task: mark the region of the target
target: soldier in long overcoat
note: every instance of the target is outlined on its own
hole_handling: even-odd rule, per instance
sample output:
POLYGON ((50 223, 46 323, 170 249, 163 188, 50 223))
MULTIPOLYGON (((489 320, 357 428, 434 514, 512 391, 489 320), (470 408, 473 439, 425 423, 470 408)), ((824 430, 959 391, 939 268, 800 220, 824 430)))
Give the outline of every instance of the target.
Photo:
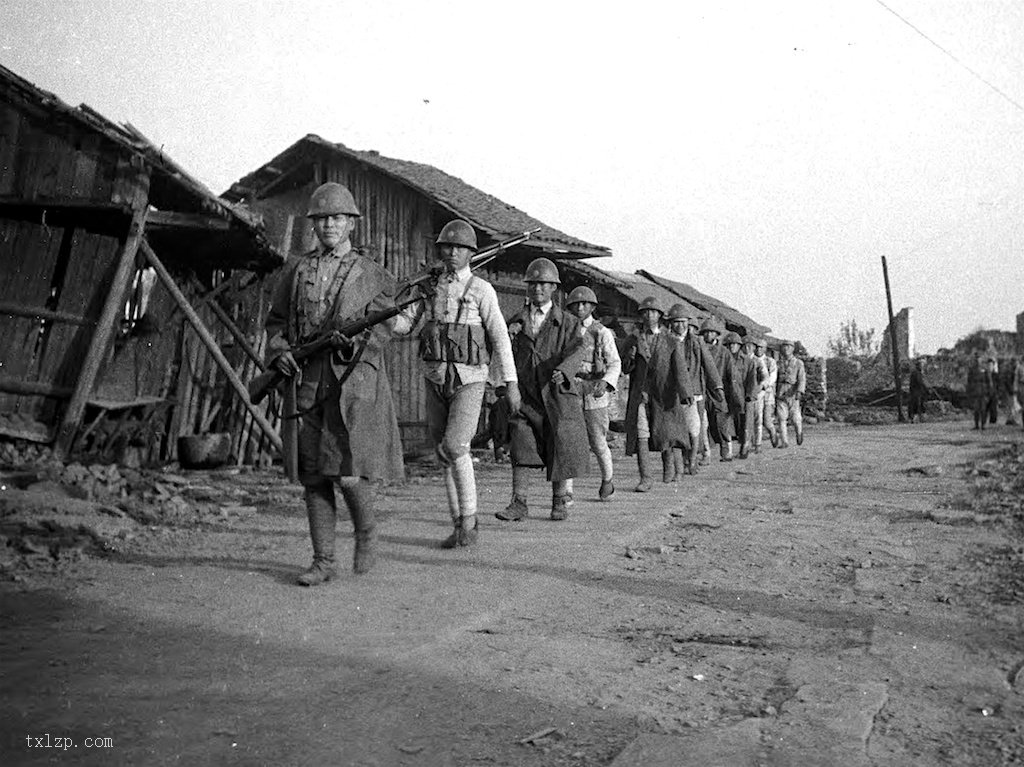
POLYGON ((739 444, 738 458, 744 459, 748 457, 756 422, 757 414, 756 405, 759 392, 767 374, 764 368, 757 363, 753 356, 743 351, 743 340, 736 332, 728 332, 722 342, 729 354, 724 366, 723 383, 730 414, 732 418, 735 435, 735 439, 739 444))
POLYGON ((507 508, 497 513, 496 518, 506 521, 517 521, 527 517, 530 471, 542 467, 552 485, 551 519, 558 521, 566 519, 572 502, 572 478, 588 473, 589 449, 583 413, 581 383, 575 376, 582 362, 592 356, 593 350, 588 341, 591 336, 581 333, 579 320, 556 305, 552 299, 560 283, 557 267, 548 258, 537 258, 528 266, 524 280, 527 284, 529 305, 508 320, 522 405, 510 417, 510 451, 513 473, 512 499, 507 508))
MULTIPOLYGON (((736 436, 734 419, 725 396, 717 401, 710 398, 706 401, 707 407, 708 432, 711 440, 718 444, 720 449, 720 460, 729 462, 732 458, 731 440, 736 436)), ((714 361, 724 386, 725 367, 731 357, 729 352, 720 341, 721 331, 716 321, 710 317, 701 324, 700 332, 708 352, 714 361)), ((707 463, 707 456, 700 462, 707 463)))
POLYGON ((347 321, 394 305, 395 279, 386 269, 352 249, 349 237, 360 214, 348 189, 337 183, 326 183, 312 193, 308 214, 318 239, 318 247, 286 264, 276 284, 266 324, 268 365, 293 379, 296 385, 295 412, 285 417, 298 417, 298 480, 303 484, 313 550, 313 565, 298 578, 301 585, 317 585, 333 578, 336 525, 335 486, 339 486, 355 529, 354 572, 366 573, 375 562, 374 541, 373 480, 400 480, 404 473, 399 432, 382 350, 391 332, 386 323, 298 363, 290 351, 347 321))
POLYGON ((623 357, 623 372, 628 374, 630 382, 626 416, 626 456, 636 454, 640 478, 635 492, 648 492, 652 487, 649 451, 668 453, 668 463, 663 463, 663 480, 672 481, 671 450, 676 447, 690 449, 690 440, 681 405, 692 403, 695 387, 687 371, 676 340, 660 323, 665 311, 654 297, 646 297, 638 304, 643 326, 627 343, 623 357))
POLYGON ((691 442, 690 450, 684 453, 680 448, 673 451, 673 469, 678 477, 684 470, 691 475, 696 474, 701 451, 707 451, 707 402, 716 403, 721 410, 725 407, 724 394, 720 374, 715 361, 697 332, 700 322, 690 315, 683 304, 677 304, 670 308, 668 318, 671 332, 677 337, 680 348, 679 353, 693 386, 693 405, 684 409, 684 420, 691 442))

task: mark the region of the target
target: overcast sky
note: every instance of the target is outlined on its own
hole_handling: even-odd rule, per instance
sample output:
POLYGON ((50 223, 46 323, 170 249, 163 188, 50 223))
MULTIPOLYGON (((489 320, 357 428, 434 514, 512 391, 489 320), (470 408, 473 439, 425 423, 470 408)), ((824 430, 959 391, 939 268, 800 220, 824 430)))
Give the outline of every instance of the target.
POLYGON ((695 285, 819 353, 846 318, 882 332, 887 318, 880 255, 888 256, 896 308, 914 306, 918 351, 928 354, 979 327, 1011 329, 1024 304, 1024 18, 1024 2, 1004 1, 878 0, 617 3, 522 0, 503 4, 471 0, 341 2, 337 0, 122 2, 95 0, 6 0, 0 35, 0 63, 72 104, 86 103, 118 122, 131 122, 217 193, 309 132, 353 147, 434 165, 572 235, 612 248, 615 256, 598 264, 618 270, 644 269, 695 285))

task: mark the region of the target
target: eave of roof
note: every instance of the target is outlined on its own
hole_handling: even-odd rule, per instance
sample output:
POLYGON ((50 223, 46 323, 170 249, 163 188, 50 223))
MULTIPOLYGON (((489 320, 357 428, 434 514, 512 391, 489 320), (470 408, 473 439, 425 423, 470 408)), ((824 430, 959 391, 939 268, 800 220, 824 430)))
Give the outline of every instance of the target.
POLYGON ((675 295, 689 302, 706 313, 714 314, 724 319, 729 323, 744 327, 749 331, 754 331, 761 335, 768 333, 772 328, 760 324, 748 316, 713 297, 707 295, 686 284, 655 275, 645 270, 638 270, 637 273, 675 295))
POLYGON ((260 196, 262 191, 287 172, 289 168, 308 159, 307 150, 313 148, 341 155, 372 168, 427 197, 454 215, 463 218, 488 235, 499 240, 526 230, 541 227, 526 245, 555 257, 580 258, 611 256, 609 248, 584 241, 553 228, 512 206, 431 165, 382 156, 378 152, 355 150, 339 143, 332 143, 314 134, 309 134, 264 165, 236 182, 224 195, 227 199, 240 200, 249 195, 260 196))
POLYGON ((65 103, 55 95, 38 87, 0 64, 0 85, 10 94, 50 112, 60 119, 68 121, 87 131, 101 136, 148 164, 161 181, 181 190, 194 199, 202 210, 215 215, 246 231, 254 257, 246 261, 253 269, 270 270, 284 263, 285 257, 267 241, 259 217, 220 198, 173 161, 131 124, 117 125, 85 104, 75 108, 65 103))

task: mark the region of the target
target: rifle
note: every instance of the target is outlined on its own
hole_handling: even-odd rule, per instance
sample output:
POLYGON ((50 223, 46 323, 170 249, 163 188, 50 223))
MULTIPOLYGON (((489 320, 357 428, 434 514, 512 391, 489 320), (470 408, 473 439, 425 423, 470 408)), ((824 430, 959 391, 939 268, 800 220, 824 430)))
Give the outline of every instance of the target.
MULTIPOLYGON (((326 350, 344 348, 351 339, 368 329, 397 315, 407 307, 425 298, 425 294, 419 293, 398 303, 394 306, 345 323, 320 335, 291 351, 297 363, 326 350)), ((472 256, 469 263, 471 269, 483 266, 508 249, 524 242, 541 229, 536 227, 488 247, 472 256)), ((249 400, 254 404, 258 404, 286 378, 280 371, 271 369, 253 378, 248 385, 249 400)), ((427 268, 401 282, 395 295, 400 295, 435 280, 444 269, 440 264, 427 268)))
MULTIPOLYGON (((351 339, 371 328, 396 316, 410 305, 423 299, 421 294, 397 303, 393 306, 343 323, 339 326, 315 337, 310 341, 290 351, 298 363, 329 349, 343 349, 349 344, 351 339)), ((271 369, 253 378, 248 385, 249 400, 254 404, 258 404, 287 377, 277 369, 271 369)))
MULTIPOLYGON (((533 234, 541 230, 539 226, 525 231, 510 238, 490 246, 478 252, 470 258, 469 265, 470 270, 484 266, 505 251, 530 239, 533 234)), ((401 281, 396 295, 401 295, 414 287, 422 285, 437 278, 443 271, 443 265, 432 265, 401 281)))

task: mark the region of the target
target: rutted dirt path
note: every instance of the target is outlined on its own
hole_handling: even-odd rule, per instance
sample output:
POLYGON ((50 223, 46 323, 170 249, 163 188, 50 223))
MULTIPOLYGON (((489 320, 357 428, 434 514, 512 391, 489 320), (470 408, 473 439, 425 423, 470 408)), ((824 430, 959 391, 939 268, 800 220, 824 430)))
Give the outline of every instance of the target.
MULTIPOLYGON (((619 460, 616 500, 598 504, 595 479, 577 481, 577 502, 567 523, 550 523, 538 476, 533 516, 519 524, 499 523, 490 515, 507 501, 508 467, 480 465, 481 545, 474 551, 443 551, 436 544, 447 532, 443 487, 431 476, 388 491, 382 496, 382 560, 373 574, 306 591, 291 584, 309 554, 300 494, 269 474, 204 475, 203 482, 257 507, 256 515, 196 529, 158 528, 128 542, 109 560, 85 559, 68 572, 3 586, 0 643, 4 764, 675 765, 993 765, 1024 759, 1024 682, 1011 684, 1023 658, 1021 601, 995 604, 977 562, 997 547, 1018 546, 1003 525, 983 524, 957 501, 971 491, 961 466, 1022 435, 1006 427, 976 435, 963 421, 899 427, 814 427, 805 445, 713 467, 645 495, 631 493, 634 464, 619 460), (27 747, 25 737, 48 734, 77 742, 69 751, 27 747), (85 736, 111 737, 113 749, 86 750, 85 736)), ((339 554, 346 560, 351 538, 341 537, 339 554)))

